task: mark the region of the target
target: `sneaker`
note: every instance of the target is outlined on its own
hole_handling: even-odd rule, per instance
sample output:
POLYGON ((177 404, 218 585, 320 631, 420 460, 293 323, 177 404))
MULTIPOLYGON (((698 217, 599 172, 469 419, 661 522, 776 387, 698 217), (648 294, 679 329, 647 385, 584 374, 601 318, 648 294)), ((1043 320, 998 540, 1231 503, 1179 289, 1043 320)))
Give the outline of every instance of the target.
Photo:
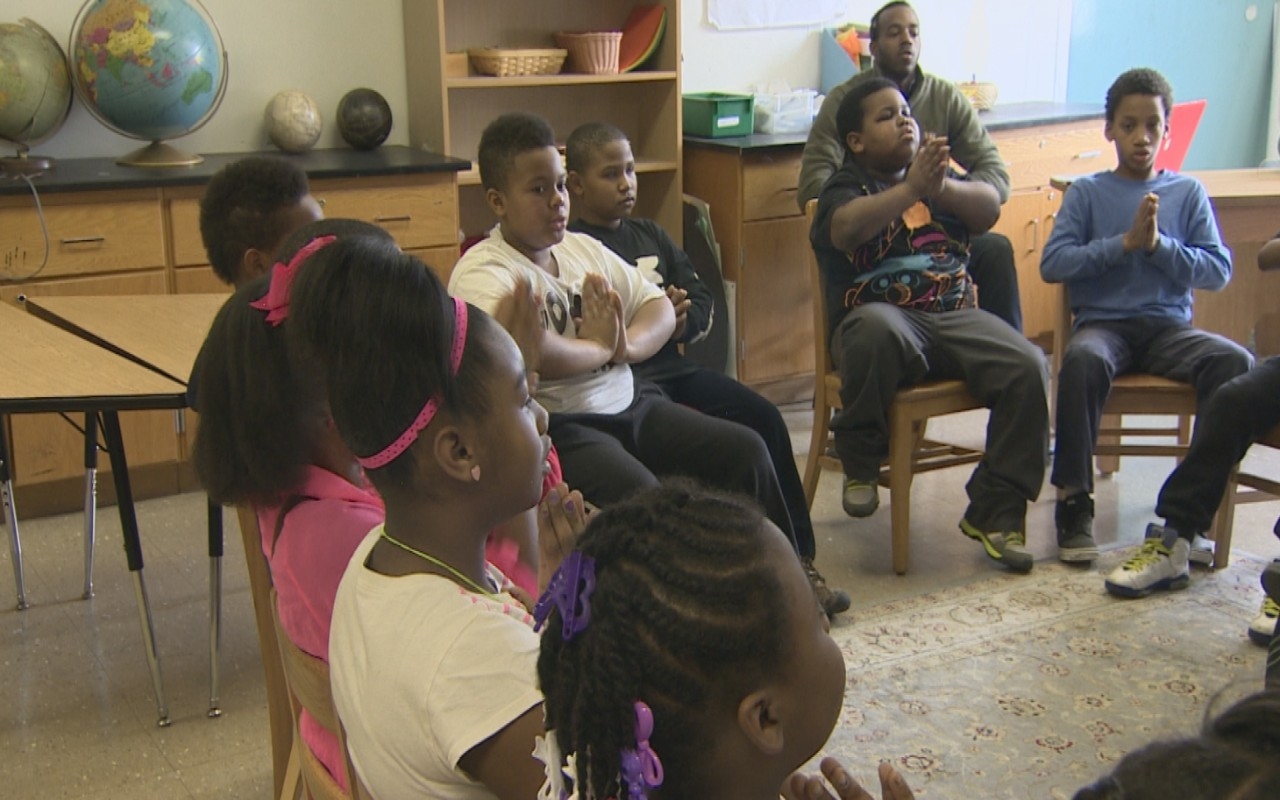
POLYGON ((879 503, 878 492, 878 485, 874 482, 865 482, 849 479, 845 483, 842 495, 842 503, 845 513, 850 516, 859 518, 868 517, 876 511, 879 503))
POLYGON ((1156 590, 1178 590, 1186 588, 1189 583, 1189 541, 1180 537, 1173 529, 1150 523, 1147 527, 1144 541, 1137 553, 1111 572, 1105 580, 1105 590, 1115 595, 1126 597, 1143 597, 1156 590))
POLYGON ((1057 501, 1055 508, 1055 521, 1059 551, 1059 560, 1070 563, 1091 562, 1097 559, 1099 551, 1091 532, 1094 509, 1092 498, 1085 492, 1080 492, 1064 500, 1057 501))
POLYGON ((1280 614, 1280 604, 1269 597, 1265 597, 1258 613, 1251 622, 1248 631, 1249 638, 1255 643, 1264 647, 1269 645, 1276 628, 1277 619, 1280 614))
POLYGON ((1215 541, 1197 533, 1193 538, 1190 546, 1189 561, 1194 564, 1206 567, 1212 567, 1215 553, 1215 541))
POLYGON ((967 536, 981 543, 989 557, 1017 572, 1028 573, 1033 569, 1034 558, 1025 547, 1025 533, 1021 531, 991 532, 979 530, 966 519, 962 519, 959 525, 961 531, 967 536))
POLYGON ((829 587, 824 577, 819 573, 811 558, 801 558, 801 563, 816 597, 820 605, 829 618, 848 610, 851 605, 850 596, 843 590, 829 587))

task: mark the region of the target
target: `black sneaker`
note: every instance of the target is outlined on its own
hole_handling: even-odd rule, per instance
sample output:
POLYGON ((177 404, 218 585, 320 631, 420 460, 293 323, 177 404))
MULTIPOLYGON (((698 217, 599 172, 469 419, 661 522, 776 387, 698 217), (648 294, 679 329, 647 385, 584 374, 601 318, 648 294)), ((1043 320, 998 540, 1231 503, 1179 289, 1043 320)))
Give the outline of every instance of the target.
POLYGON ((848 610, 851 605, 851 597, 843 590, 830 588, 825 579, 817 570, 811 558, 801 558, 801 563, 819 604, 829 618, 848 610))
POLYGON ((1091 497, 1086 492, 1080 492, 1064 500, 1057 501, 1055 508, 1055 519, 1060 561, 1071 563, 1091 562, 1097 559, 1099 551, 1092 534, 1092 526, 1094 511, 1094 505, 1091 497))

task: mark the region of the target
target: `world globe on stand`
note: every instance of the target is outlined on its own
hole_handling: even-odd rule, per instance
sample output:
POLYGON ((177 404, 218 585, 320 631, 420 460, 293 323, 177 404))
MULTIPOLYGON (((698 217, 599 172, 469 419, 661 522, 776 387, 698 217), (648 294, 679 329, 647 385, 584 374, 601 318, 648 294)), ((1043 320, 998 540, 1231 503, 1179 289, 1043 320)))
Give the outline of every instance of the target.
POLYGON ((358 150, 374 149, 387 139, 392 126, 392 113, 389 105, 383 96, 373 89, 359 88, 348 92, 340 100, 337 113, 337 125, 340 136, 351 146, 358 150))
POLYGON ((5 174, 33 174, 50 168, 52 159, 28 156, 28 148, 52 136, 61 128, 69 113, 73 97, 66 56, 59 44, 42 26, 23 17, 18 23, 0 23, 0 137, 16 146, 18 157, 0 158, 0 166, 5 174))
POLYGON ((210 119, 219 106, 227 83, 227 59, 216 24, 197 0, 89 0, 81 8, 72 27, 70 50, 74 88, 89 112, 112 131, 153 143, 121 158, 118 163, 139 166, 170 166, 198 164, 203 159, 163 143, 197 130, 210 119))
POLYGON ((264 120, 269 140, 278 148, 288 153, 301 153, 311 149, 319 139, 323 129, 323 121, 319 108, 313 99, 301 91, 285 90, 274 95, 268 103, 264 113, 264 120))

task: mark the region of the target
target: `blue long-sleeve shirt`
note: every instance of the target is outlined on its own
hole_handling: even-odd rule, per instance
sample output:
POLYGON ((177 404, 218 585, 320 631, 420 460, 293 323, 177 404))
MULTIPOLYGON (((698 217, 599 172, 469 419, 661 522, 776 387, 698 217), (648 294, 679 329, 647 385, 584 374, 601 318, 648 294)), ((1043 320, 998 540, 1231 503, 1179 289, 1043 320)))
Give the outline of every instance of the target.
POLYGON ((1076 179, 1065 196, 1041 259, 1041 275, 1049 283, 1065 283, 1077 326, 1091 321, 1154 317, 1191 321, 1194 289, 1221 290, 1228 282, 1232 272, 1231 251, 1223 244, 1208 197, 1202 185, 1192 177, 1164 170, 1149 180, 1139 181, 1104 172, 1076 179), (1159 196, 1158 242, 1154 252, 1124 252, 1122 240, 1131 227, 1142 198, 1151 191, 1159 196))

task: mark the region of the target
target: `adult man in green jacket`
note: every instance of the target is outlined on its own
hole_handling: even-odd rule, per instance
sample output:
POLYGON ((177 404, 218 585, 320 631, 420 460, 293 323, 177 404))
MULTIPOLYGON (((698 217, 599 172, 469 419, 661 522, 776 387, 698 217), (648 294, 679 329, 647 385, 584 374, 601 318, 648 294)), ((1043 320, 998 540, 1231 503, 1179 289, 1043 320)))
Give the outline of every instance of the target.
MULTIPOLYGON (((876 75, 894 81, 903 92, 919 125, 921 136, 932 134, 946 138, 954 161, 964 168, 970 178, 994 186, 1003 205, 1010 193, 1010 180, 1003 161, 968 99, 949 81, 924 72, 918 65, 921 44, 919 19, 907 1, 895 0, 880 8, 870 21, 872 69, 858 74, 832 90, 825 99, 811 129, 804 149, 799 183, 798 200, 800 207, 818 196, 825 181, 843 164, 845 147, 838 137, 835 118, 842 99, 854 85, 876 75)), ((1013 251, 1009 240, 999 233, 987 233, 972 238, 969 271, 979 289, 978 306, 998 316, 1020 332, 1023 326, 1013 251)))

